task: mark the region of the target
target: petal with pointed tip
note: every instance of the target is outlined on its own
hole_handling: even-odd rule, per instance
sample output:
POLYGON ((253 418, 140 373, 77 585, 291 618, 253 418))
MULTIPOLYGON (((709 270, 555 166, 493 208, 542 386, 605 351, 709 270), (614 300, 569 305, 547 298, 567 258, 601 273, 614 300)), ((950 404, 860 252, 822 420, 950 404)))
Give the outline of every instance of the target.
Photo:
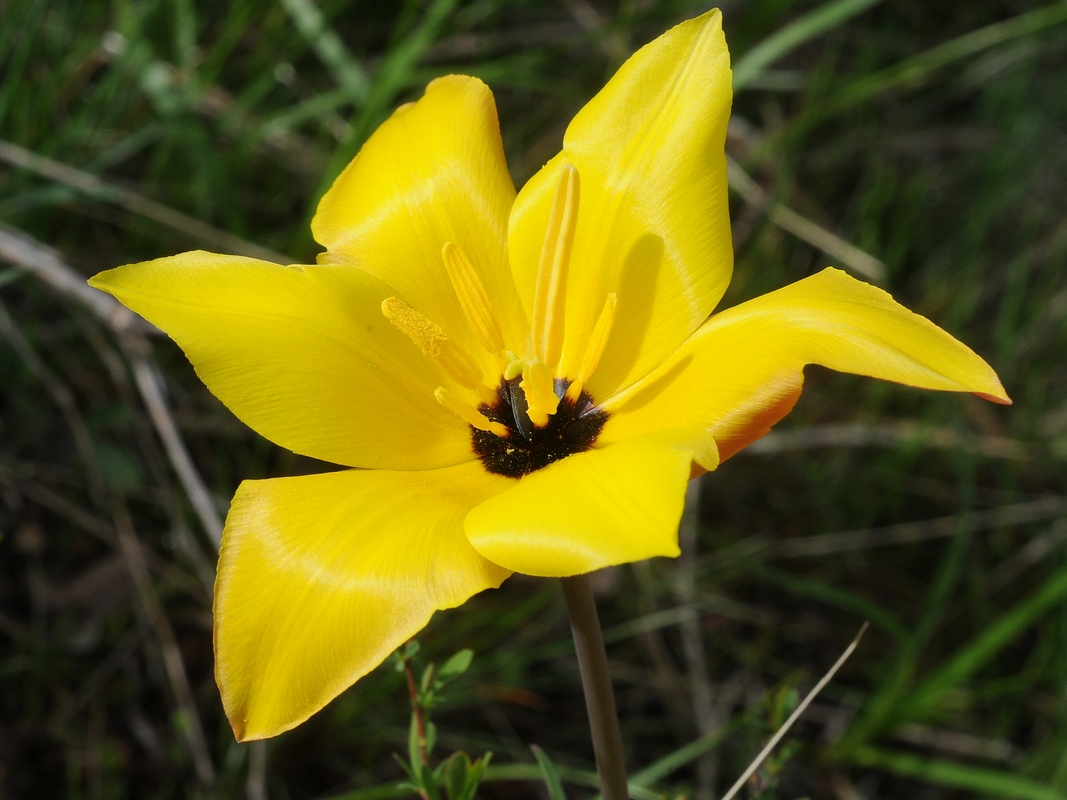
POLYGON ((506 251, 507 219, 516 193, 505 162, 494 99, 488 87, 475 77, 451 75, 430 82, 422 99, 400 107, 377 129, 320 202, 312 227, 314 238, 328 249, 319 261, 356 263, 392 286, 407 303, 445 329, 448 334, 473 355, 495 365, 477 343, 454 292, 442 258, 442 248, 448 241, 460 247, 478 272, 511 349, 519 349, 525 341, 526 323, 509 273, 506 251))
POLYGON ((528 314, 532 308, 538 261, 559 172, 566 163, 575 166, 581 179, 581 195, 568 284, 565 340, 560 372, 573 376, 581 361, 586 343, 609 292, 618 293, 617 322, 589 387, 594 396, 603 397, 645 375, 679 346, 709 315, 730 281, 732 265, 724 144, 732 94, 729 55, 716 10, 676 26, 634 54, 599 93, 578 113, 566 131, 562 150, 520 191, 509 223, 509 254, 519 293, 528 314))
POLYGON ((209 389, 246 424, 275 443, 305 455, 348 466, 427 469, 473 459, 467 426, 435 402, 434 391, 446 377, 414 344, 383 317, 379 305, 393 291, 374 277, 351 265, 284 266, 242 257, 193 252, 105 271, 89 281, 168 333, 180 345, 209 389))
POLYGON ((702 431, 714 438, 724 460, 764 434, 795 405, 803 384, 803 366, 813 364, 926 389, 973 393, 996 402, 1010 402, 993 369, 974 352, 928 320, 897 304, 888 293, 832 268, 713 316, 662 366, 643 381, 602 404, 612 414, 601 435, 601 442, 617 441, 680 426, 702 431))

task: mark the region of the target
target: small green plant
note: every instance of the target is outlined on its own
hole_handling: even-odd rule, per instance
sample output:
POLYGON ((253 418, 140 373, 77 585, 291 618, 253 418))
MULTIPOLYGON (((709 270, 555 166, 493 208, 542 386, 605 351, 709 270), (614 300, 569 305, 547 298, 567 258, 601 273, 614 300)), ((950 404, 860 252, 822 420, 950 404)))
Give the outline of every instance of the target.
POLYGON ((458 750, 433 768, 430 761, 436 744, 437 730, 430 718, 430 711, 443 700, 442 690, 466 672, 473 660, 473 651, 466 649, 459 651, 438 668, 431 662, 422 670, 421 678, 416 679, 414 660, 420 648, 417 640, 411 640, 392 656, 396 670, 405 674, 412 709, 409 733, 408 759, 394 753, 394 757, 404 770, 408 778, 408 788, 425 800, 473 800, 493 753, 489 752, 472 762, 466 753, 458 750))
MULTIPOLYGON (((781 775, 788 762, 795 756, 801 745, 801 741, 794 739, 787 739, 772 753, 749 779, 748 786, 748 797, 752 800, 777 800, 781 775)), ((763 718, 755 721, 757 731, 772 733, 780 729, 798 705, 800 698, 795 688, 788 683, 773 691, 767 692, 761 714, 763 718)))

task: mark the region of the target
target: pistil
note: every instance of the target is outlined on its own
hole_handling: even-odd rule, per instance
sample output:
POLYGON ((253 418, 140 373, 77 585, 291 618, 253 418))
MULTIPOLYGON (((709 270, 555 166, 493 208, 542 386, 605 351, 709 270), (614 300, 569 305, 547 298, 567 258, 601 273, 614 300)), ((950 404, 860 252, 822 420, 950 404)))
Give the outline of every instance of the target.
POLYGON ((547 425, 549 416, 556 413, 560 398, 555 394, 554 381, 551 371, 544 363, 534 360, 525 364, 522 373, 522 379, 520 386, 525 396, 527 404, 527 414, 534 425, 541 427, 547 425))

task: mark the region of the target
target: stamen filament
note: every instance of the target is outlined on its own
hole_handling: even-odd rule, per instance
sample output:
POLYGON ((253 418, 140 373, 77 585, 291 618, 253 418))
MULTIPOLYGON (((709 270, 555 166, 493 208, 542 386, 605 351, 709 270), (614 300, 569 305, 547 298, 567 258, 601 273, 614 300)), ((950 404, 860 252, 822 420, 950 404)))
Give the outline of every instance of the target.
POLYGON ((490 353, 498 353, 504 349, 504 342, 501 329, 484 286, 476 270, 463 250, 449 241, 442 248, 442 258, 454 290, 466 318, 479 343, 490 353))
POLYGON ((572 402, 576 402, 585 385, 596 369, 602 356, 611 333, 617 301, 616 293, 610 293, 607 297, 604 305, 588 341, 578 373, 578 377, 568 386, 566 397, 572 402))
POLYGON ((383 315, 400 330, 412 339, 424 354, 436 362, 450 378, 466 388, 474 389, 482 383, 482 373, 476 363, 461 349, 453 343, 439 326, 397 298, 391 297, 383 301, 381 307, 383 315))
POLYGON ((501 423, 489 420, 486 416, 463 401, 453 393, 443 387, 438 387, 435 391, 434 396, 441 405, 477 429, 493 433, 498 436, 505 437, 509 435, 509 429, 501 423))
POLYGON ((588 381, 597 367, 606 347, 612 329, 617 300, 616 293, 609 293, 604 305, 588 341, 578 374, 578 379, 584 383, 588 381))
POLYGON ((559 403, 559 398, 554 391, 554 381, 551 371, 544 363, 535 360, 526 363, 523 369, 520 386, 525 395, 527 403, 527 414, 531 422, 536 426, 544 426, 548 424, 549 416, 556 413, 559 403))
POLYGON ((579 206, 579 178, 577 170, 572 165, 563 165, 551 210, 538 269, 532 316, 533 345, 536 358, 550 368, 555 368, 559 360, 563 343, 567 276, 579 206))

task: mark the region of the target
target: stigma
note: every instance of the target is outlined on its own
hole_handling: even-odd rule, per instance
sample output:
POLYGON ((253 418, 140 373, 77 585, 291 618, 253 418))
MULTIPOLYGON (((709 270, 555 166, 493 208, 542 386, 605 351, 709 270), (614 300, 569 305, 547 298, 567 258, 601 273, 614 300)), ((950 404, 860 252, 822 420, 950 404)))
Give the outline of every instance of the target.
POLYGON ((577 169, 567 164, 561 168, 547 224, 537 272, 526 342, 506 342, 501 325, 478 269, 459 245, 448 241, 441 250, 442 265, 475 342, 493 358, 475 359, 433 321, 394 296, 382 302, 382 314, 417 345, 425 356, 435 362, 449 382, 434 391, 436 402, 471 426, 471 447, 488 472, 518 478, 568 456, 593 447, 608 417, 585 388, 606 349, 614 322, 616 295, 608 293, 599 317, 578 352, 581 356, 565 375, 560 371, 560 358, 564 348, 568 276, 580 202, 580 184, 577 169))

